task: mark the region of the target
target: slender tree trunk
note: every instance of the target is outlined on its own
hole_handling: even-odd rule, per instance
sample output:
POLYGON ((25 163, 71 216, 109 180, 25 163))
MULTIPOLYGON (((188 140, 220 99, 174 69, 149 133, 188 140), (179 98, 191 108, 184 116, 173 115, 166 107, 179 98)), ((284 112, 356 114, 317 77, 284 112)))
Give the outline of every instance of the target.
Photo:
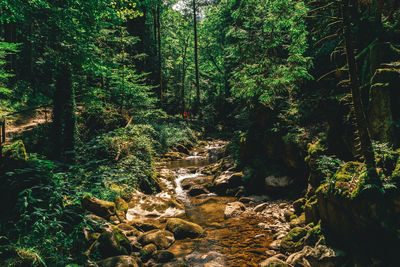
POLYGON ((159 82, 159 87, 160 85, 159 92, 159 98, 160 104, 162 107, 163 103, 163 88, 162 69, 162 56, 161 37, 161 26, 160 9, 160 5, 157 5, 157 24, 158 32, 157 30, 158 38, 158 62, 159 82))
POLYGON ((183 58, 182 65, 182 78, 181 97, 181 113, 183 117, 184 115, 186 102, 185 104, 185 85, 186 69, 185 64, 186 66, 186 58, 188 45, 189 39, 189 35, 188 38, 185 43, 183 58))
POLYGON ((196 91, 196 99, 195 110, 196 114, 199 110, 200 104, 200 91, 199 78, 198 59, 198 47, 197 28, 197 19, 196 0, 193 0, 193 8, 194 36, 194 47, 195 61, 195 65, 196 91))
POLYGON ((75 95, 72 84, 72 75, 70 67, 68 64, 60 64, 57 66, 56 81, 56 86, 54 95, 53 118, 53 132, 54 154, 55 158, 65 160, 70 163, 73 163, 75 159, 76 123, 76 116, 75 112, 76 110, 75 95))
POLYGON ((373 147, 369 133, 366 117, 362 105, 359 76, 358 77, 352 37, 350 21, 350 13, 349 4, 354 0, 342 0, 343 26, 346 48, 347 59, 349 71, 351 92, 358 134, 360 141, 360 151, 365 161, 368 173, 368 177, 366 183, 380 185, 381 183, 376 170, 376 166, 373 147))

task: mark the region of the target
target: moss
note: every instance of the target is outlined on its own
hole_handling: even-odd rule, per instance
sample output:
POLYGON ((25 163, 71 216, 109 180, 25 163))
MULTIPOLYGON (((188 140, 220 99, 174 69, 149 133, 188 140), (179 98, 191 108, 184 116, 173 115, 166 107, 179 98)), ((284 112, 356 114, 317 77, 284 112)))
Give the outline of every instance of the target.
POLYGON ((316 194, 315 196, 314 194, 311 198, 307 199, 307 200, 304 206, 305 218, 306 223, 315 222, 316 222, 319 220, 318 209, 318 202, 316 194))
POLYGON ((28 160, 28 156, 26 151, 24 143, 20 140, 19 140, 9 145, 4 147, 3 152, 4 154, 4 158, 8 160, 19 161, 24 161, 28 160))
POLYGON ((117 210, 125 212, 127 212, 127 211, 129 207, 128 203, 122 198, 118 196, 115 200, 115 202, 114 200, 117 210))
POLYGON ((303 228, 299 227, 295 227, 283 238, 281 244, 281 248, 285 253, 287 252, 291 253, 296 252, 301 250, 304 245, 306 234, 307 236, 307 230, 303 228))
POLYGON ((314 157, 321 154, 327 150, 327 148, 323 145, 321 140, 319 140, 313 143, 309 143, 307 146, 307 149, 308 155, 305 159, 306 163, 307 162, 314 156, 314 157))
POLYGON ((293 227, 304 225, 306 220, 305 218, 305 214, 303 212, 300 216, 290 221, 290 226, 293 227))

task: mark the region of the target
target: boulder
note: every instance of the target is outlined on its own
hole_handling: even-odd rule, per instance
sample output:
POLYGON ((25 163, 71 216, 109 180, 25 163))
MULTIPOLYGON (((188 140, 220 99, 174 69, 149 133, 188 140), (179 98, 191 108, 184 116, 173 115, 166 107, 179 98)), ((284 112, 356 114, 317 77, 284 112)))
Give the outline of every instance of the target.
POLYGON ((155 221, 156 220, 143 219, 139 218, 135 218, 128 222, 127 224, 131 225, 137 229, 141 231, 147 232, 151 230, 158 229, 162 226, 155 221))
POLYGON ((161 263, 165 263, 170 261, 175 258, 174 254, 168 251, 164 250, 159 250, 154 254, 154 258, 157 262, 161 263))
POLYGON ((132 192, 132 197, 129 203, 129 208, 126 215, 127 220, 130 221, 138 217, 175 217, 183 215, 185 211, 183 205, 174 198, 167 194, 152 195, 148 195, 136 190, 137 191, 132 192))
POLYGON ((290 221, 290 227, 292 227, 292 228, 304 225, 306 221, 304 212, 303 214, 302 214, 298 217, 297 217, 290 221))
POLYGON ((111 257, 98 262, 97 263, 98 266, 101 267, 138 267, 141 265, 139 264, 140 260, 134 257, 128 256, 114 256, 116 257, 111 257))
POLYGON ((206 194, 210 193, 207 189, 200 185, 194 185, 193 187, 192 185, 188 191, 188 194, 191 196, 197 196, 202 194, 206 194))
POLYGON ((167 219, 166 230, 167 230, 173 233, 176 239, 183 239, 188 237, 191 238, 195 238, 199 237, 204 233, 204 229, 200 226, 194 223, 186 221, 182 219, 176 218, 169 218, 171 219, 167 219))
POLYGON ((270 191, 274 191, 283 189, 292 185, 293 181, 294 180, 290 178, 287 176, 274 176, 272 175, 265 178, 265 185, 267 192, 270 191))
POLYGON ((300 215, 304 210, 303 209, 304 203, 305 205, 306 200, 305 198, 301 198, 293 202, 293 207, 296 215, 300 215))
POLYGON ((102 217, 107 219, 114 215, 116 210, 115 203, 102 200, 96 198, 88 195, 85 195, 81 200, 82 207, 87 210, 94 213, 94 214, 102 217))
POLYGON ((284 215, 285 221, 289 222, 291 217, 294 215, 294 212, 290 210, 285 210, 284 215))
POLYGON ((287 252, 292 253, 299 251, 303 248, 305 240, 305 238, 307 234, 307 230, 303 228, 299 227, 295 227, 282 239, 280 244, 281 246, 281 251, 285 253, 287 252))
POLYGON ((106 258, 121 255, 129 255, 131 251, 130 241, 128 239, 119 229, 115 228, 114 230, 108 231, 103 232, 97 240, 91 250, 91 254, 99 255, 103 258, 106 258))
POLYGON ((238 173, 234 173, 229 171, 225 171, 220 175, 215 178, 211 186, 210 185, 210 190, 220 195, 226 195, 228 189, 236 188, 242 184, 243 173, 239 172, 238 173))
POLYGON ((224 214, 225 218, 229 218, 236 217, 243 213, 245 210, 245 206, 242 202, 236 201, 238 202, 232 202, 227 204, 225 208, 224 214))
POLYGON ((140 253, 142 255, 142 259, 145 261, 149 260, 152 256, 156 253, 157 249, 156 245, 152 244, 147 244, 147 245, 143 247, 140 253))
POLYGON ((129 207, 127 202, 122 198, 120 197, 116 197, 115 202, 114 200, 116 207, 116 209, 125 213, 126 213, 129 207))
POLYGON ((261 212, 265 210, 268 206, 268 203, 264 203, 257 205, 253 210, 256 212, 261 212))
POLYGON ((166 249, 170 247, 175 241, 174 235, 170 232, 165 230, 157 230, 157 229, 145 233, 140 237, 138 241, 143 245, 146 245, 152 243, 156 245, 158 250, 159 249, 166 249))

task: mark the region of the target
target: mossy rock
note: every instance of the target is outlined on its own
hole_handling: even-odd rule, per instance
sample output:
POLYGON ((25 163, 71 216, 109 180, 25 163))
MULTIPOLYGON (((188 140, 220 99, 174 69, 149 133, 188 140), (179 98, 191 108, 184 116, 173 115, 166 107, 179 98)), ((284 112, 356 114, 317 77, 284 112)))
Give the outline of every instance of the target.
POLYGON ((93 248, 91 250, 91 255, 98 256, 102 258, 106 258, 121 255, 129 255, 131 252, 131 246, 129 240, 119 229, 115 228, 110 231, 106 231, 102 233, 95 243, 93 248))
POLYGON ((318 207, 318 203, 316 195, 313 196, 307 200, 304 206, 305 218, 306 223, 316 222, 319 220, 318 207))
POLYGON ((305 238, 307 234, 307 230, 305 228, 299 227, 295 227, 282 239, 281 244, 281 248, 282 252, 287 253, 285 252, 292 253, 299 251, 303 248, 305 242, 305 238))
POLYGON ((332 193, 336 195, 351 199, 358 197, 365 180, 367 173, 367 171, 364 163, 356 162, 348 162, 332 176, 327 183, 321 185, 316 191, 317 194, 321 193, 325 194, 332 193))
POLYGON ((16 161, 24 161, 28 160, 28 156, 26 151, 25 146, 22 140, 19 140, 3 148, 3 155, 5 160, 16 161))
POLYGON ((204 233, 204 229, 200 226, 194 223, 186 221, 181 219, 175 218, 171 218, 167 220, 166 229, 167 230, 173 233, 176 239, 183 239, 188 237, 191 238, 195 238, 199 237, 204 233))
POLYGON ((128 203, 122 198, 118 196, 117 198, 116 196, 115 202, 114 200, 116 207, 116 209, 120 211, 122 211, 126 213, 129 207, 128 203))
POLYGON ((92 212, 97 215, 107 219, 114 215, 116 210, 115 203, 102 200, 96 198, 88 195, 85 195, 81 200, 82 207, 87 210, 92 212))
POLYGON ((292 227, 292 228, 304 225, 306 221, 305 215, 303 212, 300 216, 290 221, 290 227, 292 227))
POLYGON ((303 206, 305 204, 306 200, 305 198, 301 198, 293 202, 293 207, 295 211, 295 214, 298 215, 299 215, 304 211, 303 206))

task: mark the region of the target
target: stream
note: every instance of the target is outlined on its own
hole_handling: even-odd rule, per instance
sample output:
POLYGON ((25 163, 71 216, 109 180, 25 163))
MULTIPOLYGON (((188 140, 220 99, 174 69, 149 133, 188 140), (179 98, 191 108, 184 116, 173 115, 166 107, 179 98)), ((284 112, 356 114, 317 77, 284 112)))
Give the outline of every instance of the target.
MULTIPOLYGON (((285 231, 289 227, 282 221, 284 207, 289 208, 289 204, 282 201, 278 202, 271 201, 265 196, 236 197, 228 196, 219 196, 214 193, 202 192, 202 187, 197 185, 211 182, 213 177, 208 170, 222 157, 225 143, 221 141, 213 141, 191 152, 185 158, 177 160, 168 160, 160 165, 161 171, 172 173, 175 180, 166 187, 170 188, 169 192, 184 205, 184 214, 179 214, 181 218, 195 223, 205 228, 205 235, 199 238, 178 240, 167 250, 174 254, 176 259, 182 260, 190 266, 256 266, 269 256, 276 254, 271 245, 273 246, 273 235, 281 230, 285 231), (226 217, 225 211, 227 204, 240 201, 247 204, 238 216, 226 217), (187 189, 194 186, 199 189, 201 194, 194 196, 189 195, 187 189), (256 204, 265 203, 266 208, 260 212, 254 211, 256 204)), ((160 196, 166 193, 162 192, 160 196)))

